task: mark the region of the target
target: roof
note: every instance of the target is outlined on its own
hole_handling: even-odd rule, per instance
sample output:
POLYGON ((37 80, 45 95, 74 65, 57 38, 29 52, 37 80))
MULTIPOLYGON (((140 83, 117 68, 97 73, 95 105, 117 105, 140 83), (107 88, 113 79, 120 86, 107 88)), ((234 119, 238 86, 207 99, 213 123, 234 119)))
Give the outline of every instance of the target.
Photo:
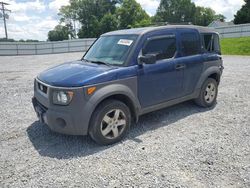
POLYGON ((201 33, 215 32, 216 31, 210 28, 198 26, 192 25, 167 25, 167 26, 149 27, 138 28, 130 29, 119 30, 106 33, 101 36, 116 35, 122 35, 131 34, 138 35, 142 35, 149 32, 154 31, 172 29, 196 29, 201 33))

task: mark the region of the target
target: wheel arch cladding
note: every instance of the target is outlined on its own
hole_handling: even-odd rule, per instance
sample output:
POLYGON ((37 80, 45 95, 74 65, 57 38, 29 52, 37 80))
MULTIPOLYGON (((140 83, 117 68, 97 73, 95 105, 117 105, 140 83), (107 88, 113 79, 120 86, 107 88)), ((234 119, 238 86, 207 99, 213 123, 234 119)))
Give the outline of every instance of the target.
POLYGON ((219 68, 220 67, 209 67, 201 76, 201 78, 200 78, 198 83, 197 84, 196 88, 199 89, 203 86, 202 85, 207 78, 214 78, 219 84, 220 80, 221 72, 219 68))
POLYGON ((87 108, 91 111, 88 112, 92 115, 90 115, 89 123, 93 114, 93 113, 98 106, 103 102, 109 99, 113 99, 118 100, 122 102, 128 106, 131 112, 131 116, 136 120, 134 121, 138 121, 138 119, 140 107, 139 101, 137 99, 135 95, 130 88, 124 85, 120 84, 111 84, 113 85, 108 85, 103 87, 99 89, 89 98, 88 103, 89 107, 87 108))
POLYGON ((213 73, 209 75, 208 78, 212 78, 216 80, 219 85, 220 79, 220 74, 216 73, 213 73))

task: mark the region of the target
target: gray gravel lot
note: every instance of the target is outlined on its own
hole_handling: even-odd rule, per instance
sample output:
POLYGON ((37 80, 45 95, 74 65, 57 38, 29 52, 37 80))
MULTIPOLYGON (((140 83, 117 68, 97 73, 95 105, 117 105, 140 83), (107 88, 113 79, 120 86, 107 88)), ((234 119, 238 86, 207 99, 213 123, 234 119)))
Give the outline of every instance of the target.
POLYGON ((31 104, 31 98, 33 94, 33 79, 38 73, 47 68, 65 61, 79 59, 81 53, 52 55, 12 57, 0 57, 0 145, 0 187, 132 187, 250 187, 250 57, 232 56, 224 56, 224 63, 225 69, 219 90, 218 103, 214 108, 206 110, 195 106, 192 102, 188 102, 142 116, 137 125, 133 125, 127 139, 115 145, 102 147, 97 145, 88 137, 66 136, 51 132, 46 126, 38 123, 31 104))

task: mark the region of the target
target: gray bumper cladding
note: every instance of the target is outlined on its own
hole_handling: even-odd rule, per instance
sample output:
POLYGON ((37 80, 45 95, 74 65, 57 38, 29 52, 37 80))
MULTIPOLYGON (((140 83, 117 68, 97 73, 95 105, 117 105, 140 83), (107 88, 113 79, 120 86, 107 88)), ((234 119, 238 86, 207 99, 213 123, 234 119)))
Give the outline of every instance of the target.
POLYGON ((57 88, 48 88, 47 96, 43 94, 35 87, 34 96, 32 100, 33 105, 38 117, 40 122, 48 125, 51 130, 59 133, 73 135, 87 135, 88 131, 89 120, 91 116, 88 109, 86 109, 86 103, 84 95, 84 90, 81 88, 73 89, 74 95, 73 99, 69 105, 65 106, 56 105, 52 103, 52 94, 57 88))

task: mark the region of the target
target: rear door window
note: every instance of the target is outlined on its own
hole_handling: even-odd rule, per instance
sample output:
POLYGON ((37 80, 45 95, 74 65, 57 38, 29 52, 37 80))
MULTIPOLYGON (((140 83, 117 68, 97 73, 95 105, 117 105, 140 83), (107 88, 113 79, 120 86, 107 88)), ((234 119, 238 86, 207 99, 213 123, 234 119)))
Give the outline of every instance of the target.
POLYGON ((185 56, 189 56, 199 54, 200 52, 200 41, 198 35, 195 33, 192 32, 188 33, 182 33, 181 36, 181 43, 182 51, 185 56))
POLYGON ((143 49, 143 55, 150 54, 156 54, 157 61, 158 60, 173 58, 175 54, 177 48, 176 47, 176 40, 174 35, 170 35, 170 36, 161 37, 153 38, 149 39, 149 40, 146 44, 146 45, 143 49))

